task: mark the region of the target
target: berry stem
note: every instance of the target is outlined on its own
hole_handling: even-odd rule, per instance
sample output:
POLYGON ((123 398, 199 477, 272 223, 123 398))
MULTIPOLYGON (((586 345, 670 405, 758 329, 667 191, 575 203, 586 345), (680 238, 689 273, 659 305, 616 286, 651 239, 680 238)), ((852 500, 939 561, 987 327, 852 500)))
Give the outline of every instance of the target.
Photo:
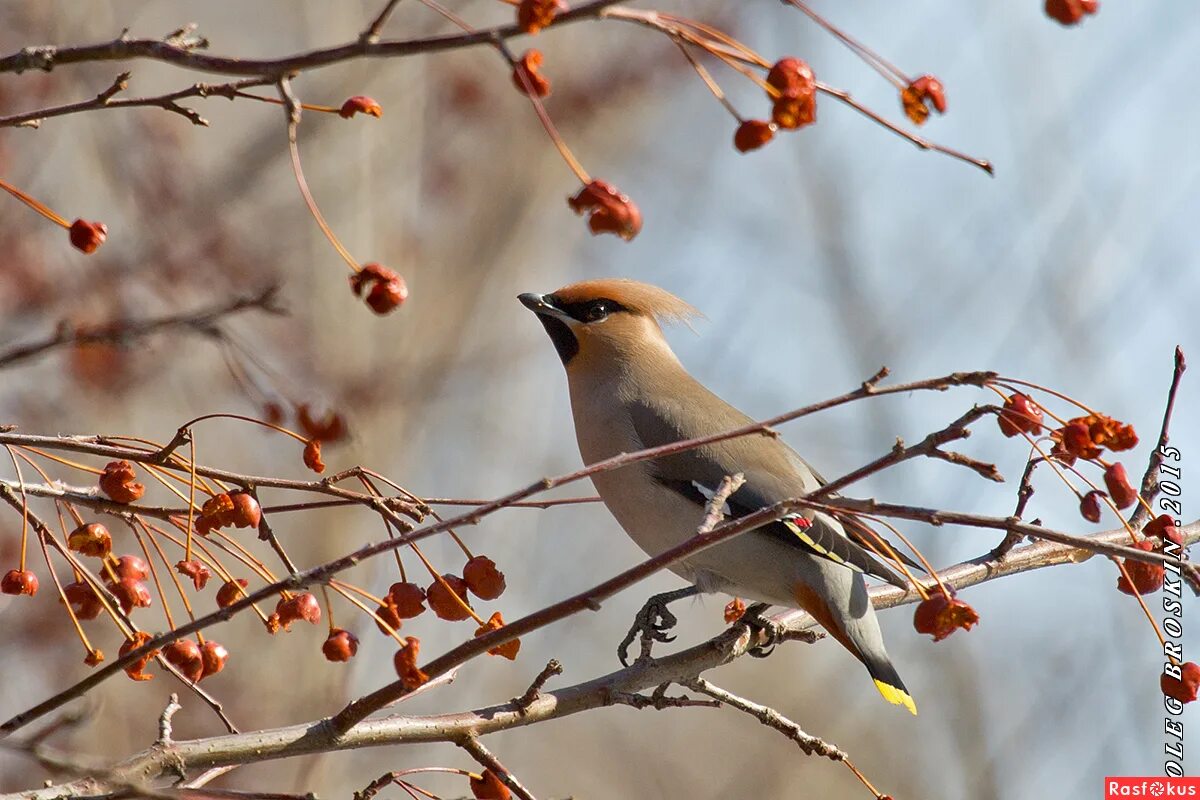
POLYGON ((70 229, 71 223, 37 200, 15 187, 0 179, 0 188, 6 191, 46 218, 50 220, 63 228, 70 229))
POLYGON ((23 572, 26 570, 27 543, 29 526, 29 510, 27 494, 19 463, 11 446, 4 445, 12 462, 19 482, 22 504, 22 522, 19 564, 19 570, 23 572))

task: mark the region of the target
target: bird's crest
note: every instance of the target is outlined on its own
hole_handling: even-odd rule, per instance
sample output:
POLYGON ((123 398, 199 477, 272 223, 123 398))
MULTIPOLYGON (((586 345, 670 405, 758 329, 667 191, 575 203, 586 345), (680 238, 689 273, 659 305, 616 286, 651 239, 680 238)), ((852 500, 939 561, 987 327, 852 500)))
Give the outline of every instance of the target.
POLYGON ((599 299, 608 299, 616 302, 631 312, 654 318, 663 323, 683 322, 687 325, 692 318, 703 317, 702 313, 686 302, 659 287, 628 279, 598 279, 574 284, 562 288, 552 293, 561 303, 568 304, 599 299))

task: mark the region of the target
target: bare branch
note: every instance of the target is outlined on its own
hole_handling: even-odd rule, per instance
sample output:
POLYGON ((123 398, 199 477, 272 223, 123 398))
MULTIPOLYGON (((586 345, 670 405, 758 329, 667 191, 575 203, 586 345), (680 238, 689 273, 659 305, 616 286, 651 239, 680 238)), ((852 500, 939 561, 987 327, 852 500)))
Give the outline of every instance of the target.
POLYGON ((255 309, 275 314, 283 312, 276 303, 278 286, 269 286, 250 295, 237 297, 200 309, 153 318, 132 321, 116 320, 102 325, 74 328, 62 323, 53 335, 31 343, 14 347, 0 353, 0 368, 9 367, 40 355, 61 346, 103 343, 120 344, 173 329, 185 329, 207 335, 219 335, 218 323, 223 319, 249 309, 255 309))

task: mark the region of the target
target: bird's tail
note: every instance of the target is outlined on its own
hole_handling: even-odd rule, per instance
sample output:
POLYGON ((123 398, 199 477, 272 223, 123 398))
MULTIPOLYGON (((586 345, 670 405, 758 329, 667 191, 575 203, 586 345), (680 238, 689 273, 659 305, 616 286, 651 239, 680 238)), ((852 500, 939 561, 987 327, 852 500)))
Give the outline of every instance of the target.
POLYGON ((916 705, 887 654, 880 629, 868 596, 862 575, 833 564, 813 559, 811 563, 815 568, 814 579, 818 576, 825 578, 821 591, 811 583, 799 582, 792 588, 799 607, 808 611, 830 635, 861 661, 867 669, 880 693, 888 702, 906 707, 912 714, 917 715, 916 705))
POLYGON ((885 700, 896 705, 901 705, 908 709, 913 715, 917 715, 917 709, 914 701, 889 658, 885 654, 875 657, 861 656, 863 662, 874 681, 876 687, 885 700))

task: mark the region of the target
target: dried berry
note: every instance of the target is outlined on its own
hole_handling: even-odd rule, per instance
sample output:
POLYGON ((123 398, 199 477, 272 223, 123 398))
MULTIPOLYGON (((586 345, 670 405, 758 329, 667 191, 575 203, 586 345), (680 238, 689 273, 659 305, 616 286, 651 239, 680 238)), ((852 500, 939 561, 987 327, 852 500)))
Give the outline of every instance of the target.
POLYGON ((189 561, 181 560, 175 564, 175 570, 182 575, 191 578, 194 586, 198 590, 204 589, 208 581, 211 577, 211 573, 209 569, 198 561, 194 560, 189 561))
POLYGON ((306 467, 318 474, 325 472, 326 466, 321 459, 321 441, 312 439, 306 442, 303 454, 303 461, 306 467))
POLYGON ((1120 462, 1114 462, 1107 467, 1104 473, 1104 481, 1110 497, 1118 508, 1126 508, 1134 504, 1138 498, 1138 492, 1130 485, 1125 468, 1120 462))
POLYGON ((505 575, 497 569, 495 564, 489 557, 478 555, 471 558, 466 564, 463 570, 463 578, 469 590, 479 598, 485 600, 494 600, 502 595, 506 587, 505 575))
POLYGON ((143 484, 136 482, 136 473, 132 464, 124 460, 109 462, 98 480, 100 487, 114 502, 125 504, 134 502, 144 496, 145 488, 143 484))
POLYGON ((816 119, 816 108, 815 95, 807 97, 799 98, 782 97, 775 100, 772 109, 772 121, 780 128, 794 130, 815 123, 816 119))
POLYGON ((149 607, 152 603, 152 597, 148 588, 142 581, 126 577, 117 582, 108 584, 107 588, 117 599, 124 613, 129 614, 135 608, 149 607))
POLYGON ((1043 410, 1028 395, 1018 392, 1005 399, 1003 408, 998 416, 998 424, 1003 435, 1007 437, 1012 437, 1022 433, 1037 435, 1042 431, 1043 410))
POLYGON ((1104 496, 1102 492, 1096 491, 1091 491, 1082 497, 1080 505, 1080 510, 1081 516, 1087 520, 1094 523, 1098 523, 1101 518, 1101 511, 1100 498, 1104 496))
POLYGON ((426 596, 424 589, 414 583, 408 582, 398 582, 391 585, 387 597, 391 604, 400 618, 414 618, 425 611, 424 603, 426 596))
POLYGON ((0 580, 0 593, 11 595, 27 595, 32 596, 36 594, 39 584, 36 576, 32 571, 11 569, 0 580))
POLYGON ((216 597, 217 605, 222 608, 228 607, 243 597, 245 593, 242 591, 248 584, 246 579, 237 578, 225 582, 217 592, 216 597))
POLYGON ((639 210, 629 197, 621 193, 612 185, 602 180, 593 180, 572 197, 568 199, 568 204, 575 213, 581 215, 587 214, 589 229, 594 234, 613 233, 628 241, 635 237, 642 227, 642 218, 639 210))
POLYGON ((103 558, 111 552, 112 546, 112 538, 106 527, 99 523, 90 523, 78 526, 68 537, 68 548, 85 556, 103 558))
POLYGON ((477 777, 473 775, 470 778, 470 786, 475 800, 510 800, 511 792, 501 779, 488 767, 482 774, 477 777))
POLYGON ((101 245, 105 242, 107 235, 107 227, 104 223, 77 219, 71 225, 69 229, 69 239, 72 245, 86 254, 91 254, 101 245))
POLYGON ((323 655, 329 662, 346 662, 356 655, 358 647, 358 638, 348 631, 340 628, 332 630, 322 646, 323 655))
POLYGON ((470 617, 469 605, 467 601, 467 585, 463 579, 455 575, 447 574, 442 576, 441 580, 435 579, 426 590, 426 594, 429 606, 439 618, 449 621, 460 621, 470 617))
POLYGON ((1099 5, 1098 0, 1045 0, 1045 13, 1050 17, 1065 26, 1077 24, 1084 16, 1097 13, 1099 5))
POLYGON ((394 667, 402 684, 407 691, 411 691, 428 682, 429 678, 427 674, 418 667, 417 662, 420 644, 418 638, 409 636, 405 638, 406 644, 394 655, 394 667))
POLYGON ((360 113, 378 118, 382 116, 383 111, 381 105, 369 96, 354 96, 347 99, 343 104, 338 112, 341 117, 348 118, 360 113))
MULTIPOLYGON (((488 649, 487 654, 501 656, 514 661, 520 649, 520 639, 513 639, 509 641, 488 649)), ((500 612, 494 612, 485 624, 476 629, 474 636, 478 637, 504 626, 504 622, 500 612)))
POLYGON ((1181 665, 1170 665, 1165 667, 1160 679, 1160 685, 1163 694, 1185 704, 1195 701, 1200 695, 1200 666, 1193 662, 1186 662, 1181 665))
POLYGON ((558 12, 567 10, 567 4, 561 0, 520 0, 517 10, 517 25, 524 32, 530 34, 536 34, 542 29, 549 26, 558 12))
POLYGON ((204 675, 204 662, 200 647, 195 641, 188 639, 181 639, 167 645, 163 650, 163 655, 166 661, 176 668, 186 678, 194 683, 199 681, 204 675))
POLYGON ((301 620, 307 621, 315 625, 319 623, 321 618, 321 611, 319 603, 313 593, 306 592, 278 601, 275 611, 279 616, 279 623, 285 630, 289 630, 292 623, 301 620))
POLYGON ((751 119, 743 121, 736 130, 734 138, 735 149, 743 153, 761 148, 773 138, 775 127, 773 123, 767 121, 751 119))
POLYGON ((117 561, 114 570, 118 580, 125 579, 140 581, 147 579, 150 575, 149 565, 140 557, 135 555, 123 555, 117 561))
POLYGON ((544 59, 540 51, 532 49, 526 51, 514 64, 512 75, 512 81, 517 90, 523 94, 529 95, 531 91, 538 97, 545 97, 550 94, 551 88, 549 80, 543 75, 538 72, 544 59))
POLYGON ((203 668, 202 678, 207 678, 220 672, 224 668, 229 656, 228 650, 222 645, 212 640, 207 640, 201 648, 201 657, 203 668))
POLYGON ((405 281, 398 273, 377 263, 364 264, 361 270, 350 277, 350 284, 355 297, 361 297, 366 289, 365 303, 378 315, 384 315, 398 308, 408 298, 408 289, 405 281))
POLYGON ((402 619, 397 610, 397 606, 392 602, 390 598, 385 598, 385 602, 375 610, 376 624, 380 631, 386 635, 391 635, 392 633, 400 630, 402 626, 402 619), (386 627, 390 625, 390 630, 386 627))
POLYGON ((1149 538, 1154 537, 1166 542, 1171 542, 1181 547, 1184 545, 1184 538, 1175 523, 1174 518, 1167 514, 1163 514, 1150 521, 1144 528, 1142 532, 1145 537, 1149 538))
POLYGON ((735 597, 724 607, 724 621, 728 624, 732 624, 742 618, 747 608, 745 602, 740 598, 735 597))
POLYGON ((63 586, 63 594, 74 615, 81 620, 92 620, 99 616, 104 607, 94 588, 88 583, 81 581, 63 586))
POLYGON ((919 604, 914 616, 914 626, 918 633, 924 633, 932 635, 935 642, 943 640, 959 629, 970 630, 979 620, 979 615, 970 605, 953 597, 947 597, 945 593, 937 592, 919 604))
POLYGON ((1098 457, 1101 453, 1101 448, 1097 447, 1091 438, 1087 424, 1081 421, 1073 421, 1052 432, 1051 437, 1055 442, 1056 450, 1060 450, 1072 459, 1077 458, 1088 460, 1098 457))
MULTIPOLYGON (((1124 572, 1118 579, 1117 589, 1123 593, 1131 595, 1137 594, 1144 595, 1159 590, 1164 584, 1164 568, 1162 564, 1153 564, 1131 559, 1120 559, 1130 580, 1126 580, 1124 572)), ((1144 540, 1131 545, 1137 549, 1148 552, 1155 551, 1154 543, 1150 540, 1144 540)))
POLYGON ((921 125, 928 119, 931 108, 941 114, 945 113, 947 106, 943 85, 938 79, 930 75, 924 75, 911 82, 908 86, 901 90, 901 99, 903 108, 906 114, 914 124, 921 125))
MULTIPOLYGON (((152 680, 154 676, 144 672, 150 661, 160 652, 156 650, 152 650, 125 667, 124 670, 129 677, 136 681, 145 681, 152 680)), ((126 640, 119 649, 119 657, 123 657, 146 644, 152 639, 151 635, 143 631, 136 631, 131 638, 126 640)))

